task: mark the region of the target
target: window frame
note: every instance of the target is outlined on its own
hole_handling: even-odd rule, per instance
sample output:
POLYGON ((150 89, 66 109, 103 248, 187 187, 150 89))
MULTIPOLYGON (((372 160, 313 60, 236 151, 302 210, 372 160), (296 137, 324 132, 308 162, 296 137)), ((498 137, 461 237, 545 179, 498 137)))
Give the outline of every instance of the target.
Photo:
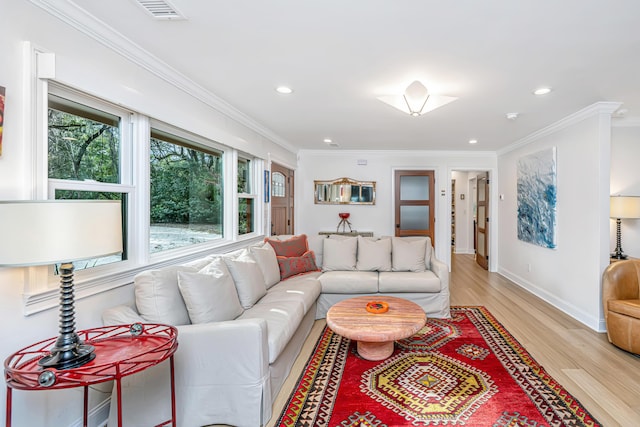
POLYGON ((264 222, 264 216, 259 214, 264 209, 260 209, 264 206, 260 201, 262 200, 258 195, 264 193, 264 180, 262 179, 262 173, 264 162, 260 159, 242 152, 236 152, 234 164, 235 166, 233 174, 235 180, 233 188, 236 189, 236 193, 234 206, 235 210, 234 218, 235 220, 233 229, 236 239, 245 239, 260 235, 259 230, 262 230, 264 222), (248 233, 239 234, 239 213, 240 199, 251 200, 253 209, 252 215, 254 222, 252 231, 248 233), (238 166, 241 158, 250 162, 248 170, 251 176, 248 178, 250 193, 241 193, 237 191, 238 185, 237 181, 238 173, 238 166))
MULTIPOLYGON (((237 224, 238 220, 237 164, 239 150, 137 112, 105 99, 101 99, 51 79, 38 77, 35 72, 29 98, 33 106, 30 110, 33 118, 25 128, 32 141, 31 162, 33 183, 32 199, 53 199, 57 190, 104 191, 123 193, 127 196, 126 222, 123 226, 127 245, 127 259, 78 271, 74 273, 74 288, 76 300, 124 286, 131 285, 136 274, 149 269, 188 262, 200 258, 206 254, 227 252, 242 248, 253 242, 261 241, 264 235, 262 231, 268 211, 260 196, 264 191, 264 185, 261 178, 265 159, 242 152, 240 156, 251 160, 252 166, 251 194, 241 194, 254 200, 254 232, 238 236, 237 224), (150 196, 150 175, 149 159, 151 127, 193 142, 204 150, 212 150, 222 153, 224 207, 223 212, 223 238, 165 251, 155 254, 149 254, 150 196), (101 183, 48 178, 48 101, 50 93, 91 108, 95 108, 120 117, 121 139, 120 183, 101 183)), ((27 267, 24 282, 24 314, 29 315, 59 306, 59 277, 54 275, 53 266, 27 267)), ((37 60, 40 51, 33 49, 33 59, 37 60)), ((36 61, 30 65, 36 70, 36 61)))
MULTIPOLYGON (((223 206, 228 206, 229 200, 228 177, 226 161, 231 155, 233 149, 200 136, 183 130, 161 121, 149 117, 149 123, 145 157, 147 164, 150 156, 150 140, 153 129, 174 137, 178 140, 185 140, 185 146, 190 145, 194 148, 210 152, 219 152, 222 158, 223 206)), ((227 221, 224 209, 222 221, 223 233, 221 238, 207 242, 190 245, 151 254, 148 243, 150 238, 150 221, 146 223, 146 238, 140 243, 145 247, 142 251, 147 259, 151 262, 168 260, 205 249, 217 248, 232 242, 227 229, 227 221)), ((144 205, 140 208, 144 218, 150 219, 150 171, 147 165, 146 180, 146 188, 144 192, 144 205)))
MULTIPOLYGON (((43 94, 45 116, 44 125, 47 130, 44 134, 44 173, 47 183, 47 199, 54 200, 56 190, 101 191, 124 194, 127 198, 126 209, 122 226, 125 245, 131 240, 129 236, 136 233, 136 226, 131 219, 135 215, 136 192, 133 183, 133 136, 132 132, 133 122, 132 117, 134 112, 54 82, 49 82, 46 94, 43 94), (120 144, 119 175, 119 183, 107 183, 89 180, 81 181, 66 179, 48 178, 48 123, 49 95, 53 95, 75 103, 119 117, 120 144)), ((122 272, 136 267, 132 259, 130 247, 126 247, 125 252, 129 257, 121 261, 74 272, 74 282, 82 284, 87 281, 95 281, 113 272, 122 272)), ((45 283, 47 290, 57 288, 59 281, 59 277, 55 275, 53 266, 49 266, 45 283)))

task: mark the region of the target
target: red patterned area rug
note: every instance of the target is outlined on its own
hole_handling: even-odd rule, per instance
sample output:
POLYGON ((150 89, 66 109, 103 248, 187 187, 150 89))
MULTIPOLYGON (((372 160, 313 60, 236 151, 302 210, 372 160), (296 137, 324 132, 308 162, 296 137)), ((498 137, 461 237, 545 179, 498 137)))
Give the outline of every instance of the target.
POLYGON ((452 307, 452 319, 429 319, 425 327, 412 337, 397 342, 393 355, 386 360, 374 362, 365 360, 357 355, 355 343, 325 328, 276 426, 383 427, 454 425, 508 427, 601 426, 578 401, 553 379, 484 307, 452 307))

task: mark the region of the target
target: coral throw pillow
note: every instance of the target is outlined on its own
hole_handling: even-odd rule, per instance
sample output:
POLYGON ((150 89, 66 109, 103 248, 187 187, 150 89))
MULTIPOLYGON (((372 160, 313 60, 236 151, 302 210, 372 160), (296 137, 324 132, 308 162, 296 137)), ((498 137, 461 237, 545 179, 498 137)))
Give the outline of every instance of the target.
POLYGON ((315 261, 315 256, 313 251, 307 251, 302 256, 296 257, 282 257, 278 256, 277 258, 280 271, 281 280, 282 280, 295 275, 312 271, 319 271, 315 261))
POLYGON ((280 240, 265 238, 265 242, 268 242, 274 249, 278 257, 300 257, 309 251, 307 237, 304 233, 300 235, 294 236, 286 240, 280 240))

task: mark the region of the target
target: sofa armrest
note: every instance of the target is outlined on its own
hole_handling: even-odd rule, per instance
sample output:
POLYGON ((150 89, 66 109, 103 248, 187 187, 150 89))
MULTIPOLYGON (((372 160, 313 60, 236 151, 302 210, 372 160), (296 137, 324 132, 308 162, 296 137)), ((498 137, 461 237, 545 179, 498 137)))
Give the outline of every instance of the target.
MULTIPOLYGON (((263 405, 271 402, 267 336, 267 323, 262 319, 241 319, 229 321, 178 326, 178 347, 174 358, 177 425, 194 426, 217 424, 228 424, 241 427, 250 427, 263 424, 263 405)), ((167 361, 163 363, 122 379, 122 401, 124 425, 138 427, 151 425, 170 418, 171 409, 168 403, 170 386, 167 361)), ((115 386, 111 404, 109 425, 117 423, 117 407, 113 400, 118 395, 115 386)))
POLYGON ((445 263, 441 261, 436 258, 432 251, 430 262, 431 269, 436 276, 440 279, 441 285, 441 292, 449 293, 449 272, 448 267, 445 263))
POLYGON ((179 346, 176 356, 176 371, 180 375, 175 379, 184 386, 195 387, 199 385, 224 384, 236 384, 257 385, 267 380, 269 376, 269 361, 267 335, 267 322, 263 319, 240 319, 230 321, 178 326, 178 338, 179 346))

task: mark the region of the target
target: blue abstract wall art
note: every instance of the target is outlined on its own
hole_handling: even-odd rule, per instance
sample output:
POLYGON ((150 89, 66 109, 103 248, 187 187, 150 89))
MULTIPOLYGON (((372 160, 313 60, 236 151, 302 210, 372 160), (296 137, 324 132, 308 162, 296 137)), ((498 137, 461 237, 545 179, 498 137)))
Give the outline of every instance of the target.
POLYGON ((557 174, 556 167, 556 148, 552 147, 520 158, 517 163, 517 235, 519 240, 552 249, 556 248, 556 213, 557 195, 556 178, 557 174))

